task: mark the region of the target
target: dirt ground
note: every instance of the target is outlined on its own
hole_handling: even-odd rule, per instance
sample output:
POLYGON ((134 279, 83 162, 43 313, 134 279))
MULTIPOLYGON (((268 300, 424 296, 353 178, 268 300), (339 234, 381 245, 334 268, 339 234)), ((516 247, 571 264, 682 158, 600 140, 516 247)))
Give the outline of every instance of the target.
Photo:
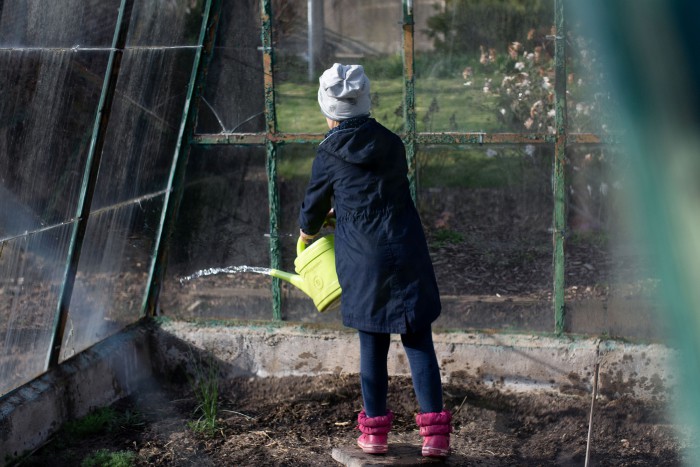
MULTIPOLYGON (((101 449, 132 452, 133 466, 339 466, 330 454, 334 447, 353 446, 358 435, 356 419, 360 406, 359 378, 355 375, 235 380, 220 388, 218 429, 212 435, 196 434, 188 424, 198 417, 195 413, 197 403, 188 385, 153 388, 115 405, 114 423, 78 437, 59 433, 46 445, 18 466, 79 466, 87 456, 101 449)), ((445 465, 509 466, 584 465, 591 400, 589 394, 541 393, 512 393, 466 380, 452 382, 444 387, 446 407, 454 412, 453 454, 445 465)), ((590 466, 681 466, 687 444, 674 428, 664 405, 660 403, 643 403, 634 400, 598 398, 594 408, 593 429, 590 447, 590 466)), ((394 377, 390 381, 389 407, 395 412, 395 424, 390 436, 390 445, 408 444, 416 446, 416 454, 421 440, 413 421, 417 408, 410 379, 394 377)))

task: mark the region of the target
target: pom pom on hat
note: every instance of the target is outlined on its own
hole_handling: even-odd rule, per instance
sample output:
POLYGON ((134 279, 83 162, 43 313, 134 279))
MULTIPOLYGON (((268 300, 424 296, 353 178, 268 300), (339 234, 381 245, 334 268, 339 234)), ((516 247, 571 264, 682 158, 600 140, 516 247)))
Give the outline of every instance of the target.
POLYGON ((318 101, 322 113, 331 120, 341 121, 358 116, 369 115, 370 111, 370 83, 361 65, 344 65, 336 63, 324 72, 319 79, 318 101))

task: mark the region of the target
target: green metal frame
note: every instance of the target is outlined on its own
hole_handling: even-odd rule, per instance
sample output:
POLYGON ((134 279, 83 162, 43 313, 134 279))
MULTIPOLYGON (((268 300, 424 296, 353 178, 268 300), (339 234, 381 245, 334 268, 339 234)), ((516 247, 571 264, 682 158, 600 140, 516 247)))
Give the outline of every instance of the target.
POLYGON ((566 211, 567 206, 565 184, 566 138, 567 132, 566 123, 567 119, 566 86, 566 63, 565 59, 566 35, 566 27, 564 13, 564 0, 557 0, 555 4, 555 18, 556 30, 554 39, 555 43, 555 125, 556 135, 552 185, 554 202, 553 221, 553 300, 555 319, 555 332, 559 334, 565 331, 565 263, 566 211))
POLYGON ((406 155, 408 166, 408 175, 412 197, 415 203, 417 200, 417 179, 416 156, 416 125, 415 92, 414 53, 414 24, 412 0, 403 0, 402 9, 403 13, 402 38, 403 72, 404 83, 403 92, 403 110, 405 134, 403 137, 406 149, 406 155))
MULTIPOLYGON (((412 0, 402 0, 403 24, 403 104, 404 132, 400 135, 405 143, 412 194, 415 201, 417 194, 416 152, 419 144, 500 145, 520 145, 524 144, 549 145, 554 147, 554 162, 552 172, 552 187, 554 196, 553 219, 553 294, 554 332, 558 334, 565 332, 565 252, 567 200, 565 190, 565 171, 567 147, 571 145, 615 144, 619 142, 616 136, 600 136, 588 133, 567 133, 566 62, 566 24, 564 18, 564 0, 554 0, 556 35, 549 37, 555 42, 555 134, 537 133, 438 132, 416 132, 414 53, 414 21, 412 0)), ((270 244, 271 266, 276 269, 281 261, 278 229, 279 195, 277 185, 277 148, 282 143, 319 143, 325 135, 309 133, 282 133, 277 131, 274 81, 273 77, 274 61, 274 48, 272 44, 272 0, 261 0, 261 20, 262 32, 266 131, 262 133, 242 133, 198 134, 193 136, 191 144, 208 145, 264 145, 266 149, 270 219, 270 244)), ((273 305, 273 319, 281 319, 279 281, 274 278, 272 287, 273 305)))
MULTIPOLYGON (((274 81, 274 52, 272 40, 272 0, 263 0, 260 9, 262 27, 261 32, 263 59, 264 87, 264 111, 266 132, 264 136, 264 142, 266 149, 266 168, 268 181, 269 222, 270 232, 270 265, 272 269, 279 269, 281 265, 278 213, 280 209, 279 193, 277 179, 277 143, 274 139, 277 129, 274 81)), ((273 320, 281 320, 281 295, 280 280, 272 277, 272 296, 273 320)))

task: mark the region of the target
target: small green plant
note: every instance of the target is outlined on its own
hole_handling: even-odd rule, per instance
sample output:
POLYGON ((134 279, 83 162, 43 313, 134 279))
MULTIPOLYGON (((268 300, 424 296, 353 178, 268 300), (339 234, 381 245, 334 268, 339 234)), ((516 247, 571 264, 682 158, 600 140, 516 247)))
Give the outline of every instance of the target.
POLYGON ((85 458, 81 463, 81 467, 129 467, 133 465, 136 458, 136 453, 129 451, 122 451, 112 452, 105 449, 101 449, 85 458))
POLYGON ((464 236, 459 232, 449 229, 442 228, 435 231, 433 235, 433 246, 439 248, 449 244, 454 245, 459 244, 464 241, 464 236))
POLYGON ((570 244, 579 246, 590 245, 602 249, 608 248, 610 242, 608 233, 604 231, 575 231, 570 234, 567 240, 570 244))
POLYGON ((116 422, 119 417, 119 413, 114 409, 110 407, 100 408, 80 419, 67 422, 64 427, 64 431, 69 437, 78 439, 108 431, 116 422))
POLYGON ((137 412, 128 410, 122 413, 111 407, 100 408, 80 419, 68 422, 64 426, 63 432, 68 439, 80 439, 94 435, 126 428, 143 425, 143 420, 141 414, 137 412))
POLYGON ((195 432, 211 436, 218 430, 217 416, 219 397, 219 367, 212 357, 207 358, 206 361, 196 357, 190 351, 191 361, 193 364, 193 374, 188 376, 189 383, 193 391, 198 404, 195 409, 195 414, 201 414, 197 420, 191 422, 187 425, 195 432))

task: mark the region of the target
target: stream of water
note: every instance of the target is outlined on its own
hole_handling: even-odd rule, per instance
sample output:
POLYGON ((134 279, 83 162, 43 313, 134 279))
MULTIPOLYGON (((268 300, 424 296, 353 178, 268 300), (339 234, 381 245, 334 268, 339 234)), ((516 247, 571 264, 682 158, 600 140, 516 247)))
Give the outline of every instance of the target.
POLYGON ((180 283, 183 284, 199 277, 221 274, 234 274, 247 272, 267 275, 271 275, 272 270, 268 268, 243 265, 241 266, 230 266, 222 268, 210 268, 199 270, 191 275, 180 278, 180 283))

